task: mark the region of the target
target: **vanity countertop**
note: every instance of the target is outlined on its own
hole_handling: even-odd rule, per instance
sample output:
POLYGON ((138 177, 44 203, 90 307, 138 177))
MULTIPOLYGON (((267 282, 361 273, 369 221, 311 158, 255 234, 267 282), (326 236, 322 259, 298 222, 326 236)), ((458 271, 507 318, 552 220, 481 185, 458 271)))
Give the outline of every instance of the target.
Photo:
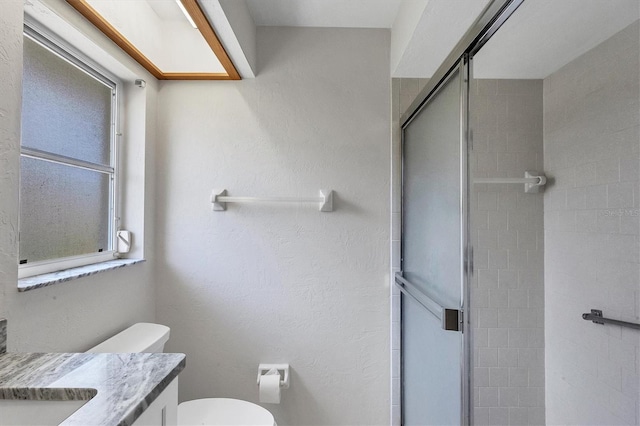
POLYGON ((185 365, 185 355, 166 353, 132 353, 120 354, 98 353, 0 353, 0 398, 10 399, 61 400, 89 400, 83 406, 64 421, 62 425, 117 425, 130 426, 182 370, 185 365))

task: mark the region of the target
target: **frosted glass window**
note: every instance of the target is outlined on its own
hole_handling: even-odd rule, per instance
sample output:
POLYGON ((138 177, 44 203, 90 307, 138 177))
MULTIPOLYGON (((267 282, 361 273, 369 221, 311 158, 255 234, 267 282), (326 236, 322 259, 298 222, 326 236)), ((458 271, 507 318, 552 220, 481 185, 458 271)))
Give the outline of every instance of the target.
POLYGON ((110 165, 111 119, 113 90, 84 71, 53 53, 35 41, 24 37, 23 64, 22 146, 104 165, 110 165))
POLYGON ((19 256, 20 264, 27 266, 39 262, 108 252, 112 251, 114 208, 114 175, 112 146, 114 124, 113 109, 116 86, 106 78, 40 35, 27 27, 24 37, 22 127, 20 186, 20 225, 19 256))
POLYGON ((37 159, 21 157, 21 178, 20 207, 21 211, 19 257, 21 263, 39 261, 101 252, 109 249, 110 178, 107 174, 54 163, 37 159))

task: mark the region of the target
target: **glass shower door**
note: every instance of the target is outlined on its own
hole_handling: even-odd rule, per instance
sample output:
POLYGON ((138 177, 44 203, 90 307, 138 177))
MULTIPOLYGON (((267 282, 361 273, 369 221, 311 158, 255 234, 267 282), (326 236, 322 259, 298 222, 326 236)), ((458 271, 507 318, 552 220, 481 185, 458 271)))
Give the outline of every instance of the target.
POLYGON ((466 93, 463 65, 448 78, 415 117, 403 129, 403 171, 402 272, 396 276, 396 283, 402 291, 401 306, 402 352, 402 420, 404 425, 459 425, 467 422, 464 384, 464 357, 462 326, 464 222, 463 205, 465 193, 466 143, 463 137, 463 93, 466 93))

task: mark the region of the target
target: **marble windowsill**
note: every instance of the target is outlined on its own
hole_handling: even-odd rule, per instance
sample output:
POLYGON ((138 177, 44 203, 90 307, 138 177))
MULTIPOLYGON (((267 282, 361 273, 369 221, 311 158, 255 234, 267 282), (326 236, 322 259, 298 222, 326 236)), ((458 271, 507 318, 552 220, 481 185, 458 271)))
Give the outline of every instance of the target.
POLYGON ((87 276, 94 275, 103 272, 144 262, 144 259, 117 259, 108 261, 54 272, 30 277, 22 278, 18 280, 18 291, 23 292, 56 284, 87 276))

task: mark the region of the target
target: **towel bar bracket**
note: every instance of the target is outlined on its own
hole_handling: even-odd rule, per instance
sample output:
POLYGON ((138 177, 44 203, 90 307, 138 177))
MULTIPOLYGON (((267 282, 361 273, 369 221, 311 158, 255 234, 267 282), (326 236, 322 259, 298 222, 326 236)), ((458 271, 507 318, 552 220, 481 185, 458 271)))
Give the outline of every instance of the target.
POLYGON ((605 323, 597 318, 593 318, 596 317, 603 317, 603 315, 602 310, 592 309, 591 310, 591 321, 596 324, 599 324, 604 325, 605 323))
POLYGON ((226 189, 214 189, 212 192, 211 196, 212 210, 215 211, 225 211, 226 209, 226 202, 222 202, 218 201, 218 197, 223 196, 225 196, 227 192, 226 189))
POLYGON ((525 193, 537 193, 541 192, 546 184, 546 177, 544 174, 530 171, 525 171, 525 179, 534 178, 538 179, 538 183, 525 183, 525 193))

